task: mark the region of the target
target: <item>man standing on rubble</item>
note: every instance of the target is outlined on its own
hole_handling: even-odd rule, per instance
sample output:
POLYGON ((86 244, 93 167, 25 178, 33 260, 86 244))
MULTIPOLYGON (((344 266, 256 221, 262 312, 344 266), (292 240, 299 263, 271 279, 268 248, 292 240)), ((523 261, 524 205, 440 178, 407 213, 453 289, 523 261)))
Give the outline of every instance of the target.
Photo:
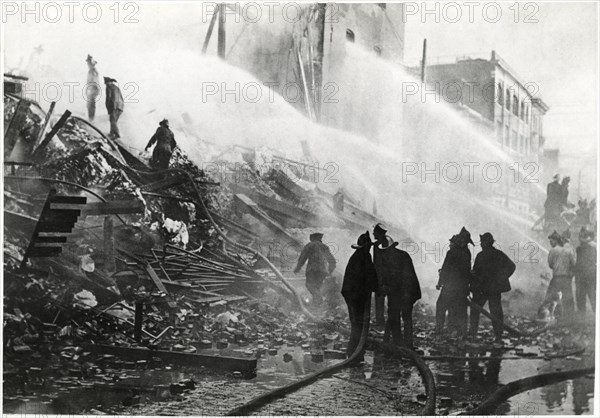
MULTIPOLYGON (((480 239, 482 250, 476 257, 473 267, 473 281, 471 288, 473 295, 473 304, 483 307, 487 301, 489 305, 490 313, 500 321, 493 321, 493 326, 496 343, 501 343, 503 332, 503 312, 501 300, 501 294, 511 290, 509 278, 514 272, 516 268, 515 263, 504 253, 492 245, 495 241, 491 233, 487 232, 479 237, 480 239)), ((479 322, 479 311, 475 309, 471 309, 470 314, 470 336, 474 338, 477 334, 479 322)))
POLYGON ((169 122, 167 119, 163 119, 160 123, 155 133, 151 138, 145 149, 146 152, 155 142, 156 144, 150 162, 151 166, 156 169, 163 170, 168 169, 170 160, 174 150, 177 145, 173 133, 169 128, 169 122))
POLYGON ((85 89, 85 95, 87 103, 88 118, 90 122, 93 122, 95 117, 96 104, 96 100, 100 92, 100 81, 98 72, 96 68, 97 61, 93 59, 91 55, 88 54, 86 61, 88 66, 88 70, 87 81, 85 89))
POLYGON ((305 263, 308 261, 305 274, 306 276, 306 288, 311 294, 314 305, 318 307, 322 304, 323 299, 321 293, 321 288, 326 277, 331 275, 336 266, 336 261, 327 245, 322 242, 323 233, 310 233, 310 241, 303 249, 299 257, 294 273, 298 273, 305 263))
POLYGON ((408 253, 397 248, 398 243, 381 231, 385 229, 378 223, 374 230, 377 230, 376 241, 374 252, 377 256, 374 263, 377 274, 379 292, 381 296, 388 298, 388 316, 384 340, 389 339, 388 331, 390 332, 394 344, 413 349, 413 322, 412 313, 414 303, 421 298, 421 290, 411 257, 408 253))
POLYGON ((367 231, 358 237, 357 244, 351 246, 355 251, 350 258, 346 268, 341 292, 347 304, 351 326, 351 332, 348 344, 347 351, 348 356, 352 355, 359 343, 361 336, 364 323, 364 311, 371 296, 371 292, 377 291, 377 278, 374 266, 371 258, 370 249, 372 242, 367 231))
POLYGON ((587 300, 589 298, 591 306, 593 312, 595 312, 596 290, 596 274, 597 262, 596 243, 593 241, 594 235, 593 231, 589 231, 583 226, 579 234, 580 245, 577 249, 575 274, 576 292, 577 307, 578 313, 581 317, 585 316, 587 300))
POLYGON ((557 292, 562 292, 562 303, 558 307, 558 314, 563 320, 572 316, 574 312, 574 304, 572 288, 573 271, 576 265, 576 257, 574 252, 570 249, 564 247, 562 238, 555 229, 552 234, 548 237, 551 247, 548 256, 548 264, 553 273, 552 278, 547 290, 546 300, 551 300, 557 292))
POLYGON ((463 226, 459 234, 455 235, 451 240, 452 244, 444 260, 440 273, 438 284, 436 288, 441 289, 440 295, 436 304, 436 333, 438 338, 440 337, 444 326, 446 309, 448 312, 448 318, 449 326, 455 329, 458 338, 462 338, 466 335, 468 314, 468 303, 467 298, 471 281, 471 254, 468 247, 468 243, 473 244, 470 234, 463 226))
POLYGON ((562 188, 559 182, 560 178, 559 174, 555 174, 553 177, 553 181, 547 185, 547 196, 546 200, 544 204, 545 212, 545 224, 548 226, 556 226, 562 210, 561 206, 562 192, 562 188))
POLYGON ((120 132, 117 123, 124 109, 124 102, 123 97, 119 88, 116 83, 118 81, 109 77, 104 77, 104 81, 106 86, 106 99, 105 103, 109 115, 110 125, 110 130, 109 137, 112 139, 120 138, 120 132))

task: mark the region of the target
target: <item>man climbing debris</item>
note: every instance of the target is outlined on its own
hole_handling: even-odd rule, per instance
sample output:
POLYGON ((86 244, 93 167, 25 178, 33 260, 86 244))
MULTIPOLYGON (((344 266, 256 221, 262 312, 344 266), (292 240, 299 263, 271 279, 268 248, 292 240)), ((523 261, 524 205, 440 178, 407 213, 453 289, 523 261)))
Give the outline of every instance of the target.
MULTIPOLYGON (((483 307, 488 301, 491 314, 500 321, 493 321, 493 326, 496 343, 500 343, 503 335, 503 312, 501 300, 501 294, 511 290, 509 279, 516 269, 515 263, 504 253, 493 246, 495 241, 491 233, 487 232, 480 236, 482 250, 476 257, 473 267, 473 281, 471 285, 471 289, 473 294, 473 302, 479 306, 483 307)), ((479 311, 472 309, 470 311, 470 335, 474 338, 477 334, 479 322, 479 311)))
POLYGON ((169 127, 169 122, 167 119, 163 119, 160 123, 154 135, 152 136, 145 149, 147 151, 155 142, 156 145, 153 151, 152 157, 149 164, 154 168, 163 170, 168 169, 170 160, 175 148, 177 145, 173 133, 169 127))
POLYGON ((358 237, 357 243, 351 246, 355 251, 350 258, 346 268, 341 292, 347 304, 351 328, 351 333, 347 348, 347 355, 350 356, 355 350, 359 343, 364 322, 364 309, 373 292, 377 290, 377 278, 374 266, 371 258, 370 249, 372 242, 368 230, 358 237))
POLYGON ((321 306, 323 299, 321 292, 321 288, 326 277, 331 275, 336 266, 336 261, 331 252, 328 246, 321 241, 323 236, 322 233, 316 232, 309 235, 310 241, 303 249, 299 257, 294 273, 298 273, 305 263, 307 263, 306 272, 306 288, 311 293, 313 302, 316 307, 321 306))
POLYGON ((443 262, 437 287, 441 292, 436 305, 436 333, 439 338, 444 328, 446 310, 448 313, 449 328, 453 328, 459 338, 463 338, 467 330, 468 305, 467 300, 471 278, 471 254, 468 247, 469 243, 473 245, 470 233, 463 227, 460 232, 452 238, 450 248, 443 262))
POLYGON ((564 247, 563 237, 556 230, 548 237, 551 247, 548 256, 548 264, 552 272, 552 279, 547 289, 546 300, 551 300, 556 293, 561 292, 563 303, 557 307, 557 316, 561 316, 563 320, 572 316, 574 312, 574 304, 572 288, 573 272, 576 265, 576 257, 572 249, 564 247))
POLYGON ((586 311, 587 298, 589 299, 592 309, 595 313, 597 262, 596 244, 594 241, 594 232, 582 227, 579 236, 580 245, 577 248, 575 274, 577 309, 579 315, 584 316, 586 311))
POLYGON ((100 81, 98 72, 96 68, 97 62, 92 56, 88 54, 86 61, 88 67, 87 82, 85 90, 85 95, 87 104, 88 118, 90 122, 94 122, 96 107, 96 101, 100 92, 100 81))
POLYGON ((110 122, 110 130, 109 137, 113 139, 120 138, 120 132, 117 123, 124 109, 124 100, 120 90, 116 83, 118 81, 109 77, 104 77, 104 81, 106 86, 106 106, 110 122))
POLYGON ((389 338, 388 331, 390 332, 394 344, 413 349, 413 320, 412 315, 414 303, 421 298, 421 290, 411 257, 408 253, 397 248, 398 244, 390 237, 386 235, 383 239, 377 241, 376 246, 381 247, 376 250, 377 256, 375 267, 381 294, 388 297, 388 316, 384 341, 389 338))

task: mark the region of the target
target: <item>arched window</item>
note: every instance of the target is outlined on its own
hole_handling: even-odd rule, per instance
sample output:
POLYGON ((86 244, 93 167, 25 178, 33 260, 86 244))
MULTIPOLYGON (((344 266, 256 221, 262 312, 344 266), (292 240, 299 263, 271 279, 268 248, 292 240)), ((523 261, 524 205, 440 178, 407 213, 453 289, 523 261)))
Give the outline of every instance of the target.
POLYGON ((381 56, 382 54, 382 48, 378 46, 374 46, 373 49, 377 56, 381 56))
POLYGON ((497 88, 497 101, 500 106, 502 106, 504 101, 503 92, 503 88, 501 83, 498 83, 497 88))
POLYGON ((514 115, 518 116, 519 114, 519 104, 518 99, 516 95, 513 95, 513 107, 512 111, 514 115))
POLYGON ((508 89, 506 89, 505 102, 506 100, 505 105, 506 109, 510 111, 511 110, 510 103, 510 90, 508 89))
POLYGON ((355 41, 355 35, 353 31, 349 29, 347 29, 346 32, 346 41, 354 43, 355 41))

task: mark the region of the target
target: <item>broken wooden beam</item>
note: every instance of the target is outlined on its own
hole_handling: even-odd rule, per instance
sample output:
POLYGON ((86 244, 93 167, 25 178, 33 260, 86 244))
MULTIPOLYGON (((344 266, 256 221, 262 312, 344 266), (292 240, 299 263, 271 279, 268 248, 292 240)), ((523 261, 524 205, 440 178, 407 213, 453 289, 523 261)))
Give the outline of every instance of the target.
POLYGON ((194 367, 204 367, 218 370, 231 372, 236 371, 240 372, 247 377, 253 377, 256 372, 257 362, 256 358, 251 359, 245 358, 203 354, 189 353, 161 350, 153 350, 143 347, 127 347, 96 344, 83 344, 85 350, 96 353, 109 354, 127 360, 146 360, 151 361, 153 357, 161 358, 162 362, 194 367))
POLYGON ((278 215, 285 218, 291 218, 307 226, 314 226, 312 227, 324 226, 324 224, 320 217, 315 214, 288 203, 265 195, 250 188, 235 184, 231 184, 230 187, 234 193, 242 193, 250 198, 263 208, 269 211, 275 212, 278 215))
POLYGON ((261 210, 255 202, 246 195, 240 193, 234 195, 234 201, 240 205, 244 209, 268 228, 276 234, 286 237, 291 243, 295 244, 301 248, 303 243, 287 232, 285 228, 275 221, 261 210))
POLYGON ((32 158, 38 157, 41 151, 49 144, 52 139, 58 132, 63 126, 71 115, 71 112, 67 109, 61 117, 56 123, 50 131, 39 144, 32 152, 32 158))
POLYGON ((159 190, 175 185, 179 184, 187 179, 179 174, 162 179, 158 181, 146 184, 141 186, 141 190, 146 192, 150 192, 159 190))

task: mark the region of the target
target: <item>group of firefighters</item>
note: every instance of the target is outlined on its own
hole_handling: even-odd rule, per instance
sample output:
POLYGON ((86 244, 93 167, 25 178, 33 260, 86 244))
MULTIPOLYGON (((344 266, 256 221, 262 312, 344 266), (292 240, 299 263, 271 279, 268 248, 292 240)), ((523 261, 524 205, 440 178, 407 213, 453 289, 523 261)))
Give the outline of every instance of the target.
MULTIPOLYGON (((352 354, 358 346, 364 322, 364 311, 373 292, 375 296, 376 326, 385 327, 384 342, 389 342, 390 338, 394 344, 413 349, 413 305, 421 296, 421 289, 410 254, 396 247, 398 243, 387 234, 387 228, 379 222, 373 229, 374 243, 368 231, 359 236, 345 270, 341 292, 347 305, 351 327, 351 334, 347 349, 348 355, 352 354), (387 322, 384 318, 384 307, 387 298, 387 322)), ((446 335, 460 340, 477 338, 480 310, 488 302, 492 320, 495 346, 501 346, 504 327, 501 294, 511 290, 509 279, 515 271, 517 265, 503 252, 494 246, 495 239, 489 231, 480 236, 481 251, 477 255, 472 266, 469 245, 474 245, 469 232, 463 227, 459 233, 451 237, 449 248, 439 273, 439 280, 436 287, 440 292, 436 305, 436 339, 441 342, 446 335), (468 311, 470 305, 470 321, 468 311)), ((548 258, 549 267, 553 270, 553 277, 548 287, 546 301, 556 299, 556 292, 562 292, 565 303, 565 312, 559 309, 555 314, 566 319, 573 310, 571 284, 575 275, 577 288, 578 311, 585 312, 587 299, 595 307, 596 251, 593 232, 583 228, 579 235, 580 245, 576 252, 569 243, 566 234, 560 235, 555 231, 549 238, 552 246, 548 258)), ((308 244, 303 248, 294 271, 297 274, 306 262, 306 285, 316 307, 322 304, 321 288, 327 277, 331 276, 336 267, 336 261, 329 248, 322 240, 323 233, 312 233, 308 244)))
MULTIPOLYGON (((159 124, 159 126, 147 145, 145 151, 156 144, 149 164, 155 169, 163 170, 168 168, 171 157, 177 145, 173 133, 169 127, 169 120, 163 119, 159 124)), ((112 139, 120 139, 120 133, 118 125, 118 121, 124 109, 124 100, 120 89, 116 80, 110 77, 104 77, 106 99, 105 104, 109 116, 110 126, 110 130, 108 137, 112 139)), ((88 118, 92 123, 95 118, 97 98, 100 94, 99 74, 96 68, 97 62, 89 53, 86 60, 88 67, 88 72, 86 88, 86 93, 88 118)))

